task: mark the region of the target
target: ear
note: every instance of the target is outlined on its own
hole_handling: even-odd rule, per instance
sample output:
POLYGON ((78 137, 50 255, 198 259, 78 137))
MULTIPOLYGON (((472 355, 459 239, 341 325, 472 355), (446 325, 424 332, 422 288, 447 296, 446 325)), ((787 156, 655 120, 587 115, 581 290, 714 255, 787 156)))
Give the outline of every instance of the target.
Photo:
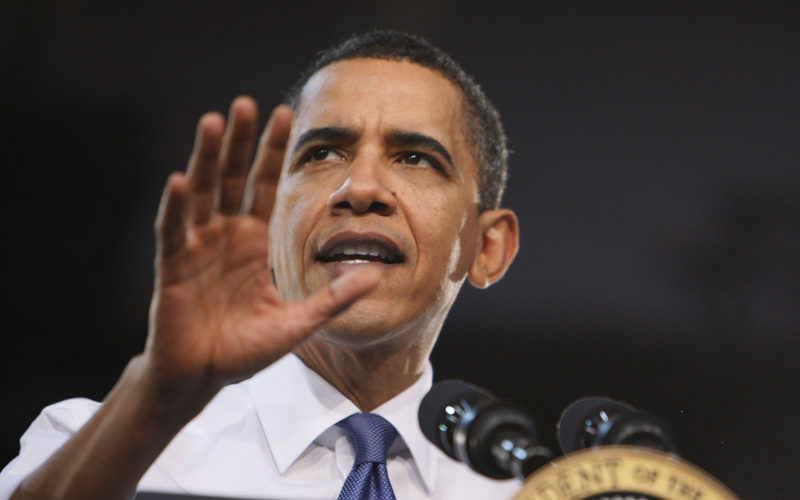
POLYGON ((515 213, 507 209, 485 210, 479 217, 479 225, 481 232, 480 248, 471 266, 468 276, 470 283, 479 288, 485 288, 502 278, 516 255, 519 245, 519 238, 518 221, 515 213))

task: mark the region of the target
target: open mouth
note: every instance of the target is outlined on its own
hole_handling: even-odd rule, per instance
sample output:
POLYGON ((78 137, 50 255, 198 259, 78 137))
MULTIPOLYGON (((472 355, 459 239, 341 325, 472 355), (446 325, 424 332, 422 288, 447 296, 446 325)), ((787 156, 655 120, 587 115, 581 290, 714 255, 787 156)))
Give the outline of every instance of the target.
POLYGON ((317 255, 317 259, 324 262, 339 262, 347 264, 361 264, 374 262, 388 264, 398 264, 404 262, 404 256, 394 243, 372 239, 355 240, 349 239, 343 241, 337 237, 328 242, 322 247, 317 255))

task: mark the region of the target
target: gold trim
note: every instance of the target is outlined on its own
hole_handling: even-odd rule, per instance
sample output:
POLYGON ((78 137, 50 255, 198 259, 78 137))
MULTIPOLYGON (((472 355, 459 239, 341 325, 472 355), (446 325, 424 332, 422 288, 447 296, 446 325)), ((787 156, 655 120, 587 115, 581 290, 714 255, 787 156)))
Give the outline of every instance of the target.
MULTIPOLYGON (((615 494, 626 493, 633 499, 640 500, 635 494, 646 495, 653 500, 740 500, 736 495, 714 478, 699 468, 673 455, 640 447, 626 446, 604 446, 579 451, 555 460, 546 465, 527 478, 521 490, 512 500, 585 500, 606 494, 613 499, 615 494)), ((628 499, 627 495, 618 498, 628 499)))

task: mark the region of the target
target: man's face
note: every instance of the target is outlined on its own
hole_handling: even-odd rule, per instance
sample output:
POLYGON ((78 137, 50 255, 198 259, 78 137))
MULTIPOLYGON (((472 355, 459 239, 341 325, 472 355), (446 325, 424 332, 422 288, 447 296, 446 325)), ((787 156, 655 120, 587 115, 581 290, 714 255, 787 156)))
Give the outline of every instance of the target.
POLYGON ((302 300, 347 271, 363 265, 378 266, 384 275, 381 285, 323 327, 320 334, 336 342, 367 344, 397 333, 436 334, 480 247, 481 235, 478 226, 478 170, 467 142, 461 94, 458 88, 434 71, 412 63, 365 59, 339 61, 320 70, 308 81, 295 114, 271 224, 271 259, 279 289, 287 300, 302 300))

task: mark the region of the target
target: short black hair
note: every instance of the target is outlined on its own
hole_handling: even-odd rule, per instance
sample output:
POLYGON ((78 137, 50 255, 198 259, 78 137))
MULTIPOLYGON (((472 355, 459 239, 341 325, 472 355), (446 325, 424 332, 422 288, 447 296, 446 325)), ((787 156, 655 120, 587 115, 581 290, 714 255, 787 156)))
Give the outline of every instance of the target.
POLYGON ((339 45, 319 53, 313 63, 304 71, 299 79, 287 93, 285 102, 294 108, 298 105, 304 86, 315 73, 334 62, 351 59, 368 58, 395 61, 408 61, 436 71, 453 83, 462 91, 465 104, 464 111, 467 118, 467 137, 472 149, 472 154, 479 167, 479 211, 499 208, 508 175, 508 154, 505 135, 499 114, 480 87, 448 54, 421 37, 394 31, 376 31, 353 36, 339 45))

